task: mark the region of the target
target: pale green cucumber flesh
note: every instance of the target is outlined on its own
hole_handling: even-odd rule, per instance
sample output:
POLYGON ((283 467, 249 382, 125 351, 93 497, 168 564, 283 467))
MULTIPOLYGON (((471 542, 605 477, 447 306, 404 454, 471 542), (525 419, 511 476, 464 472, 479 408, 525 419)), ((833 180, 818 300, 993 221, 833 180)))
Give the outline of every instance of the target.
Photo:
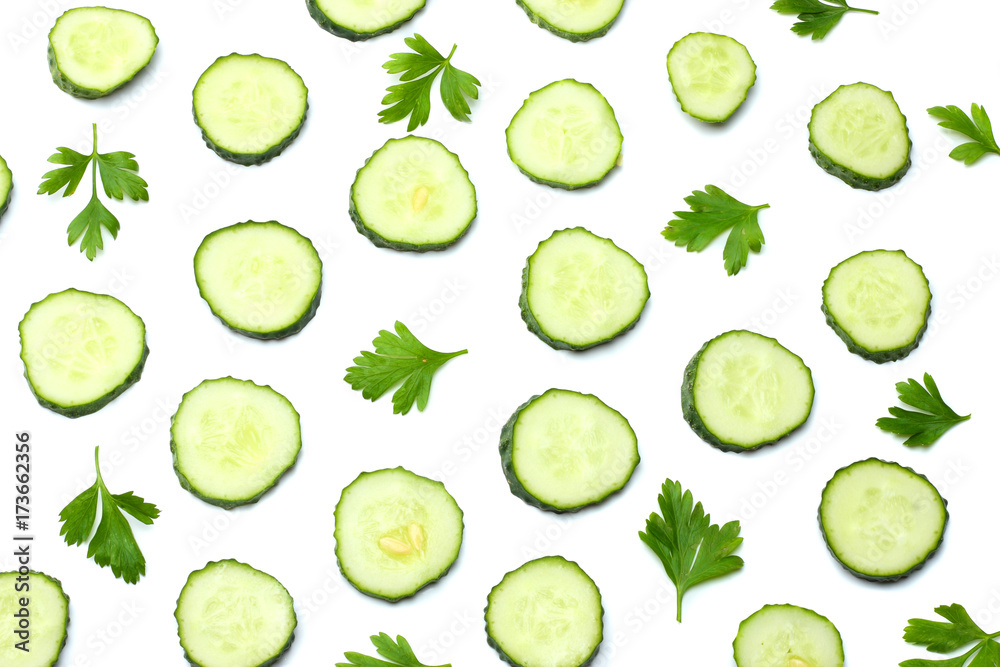
POLYGON ((809 609, 789 604, 765 606, 741 622, 737 635, 733 642, 734 656, 737 667, 843 667, 844 661, 843 643, 840 633, 829 619, 809 609))
POLYGON ((308 11, 317 24, 334 35, 354 41, 366 40, 392 31, 411 19, 425 4, 426 0, 306 0, 308 11))
POLYGON ((674 44, 667 57, 667 69, 673 91, 683 110, 690 115, 702 121, 715 123, 727 120, 744 102, 750 89, 756 81, 756 66, 745 46, 728 36, 702 32, 687 35, 674 44))
POLYGON ((618 17, 624 4, 624 0, 517 0, 517 4, 523 9, 532 22, 558 36, 573 42, 585 41, 603 36, 608 32, 618 17))
POLYGON ((0 573, 0 615, 8 625, 7 635, 0 644, 0 665, 7 667, 53 667, 58 661, 67 639, 67 626, 69 622, 69 599, 58 580, 39 572, 30 571, 26 575, 13 571, 0 573), (14 634, 20 619, 14 615, 22 613, 22 609, 27 609, 28 634, 27 638, 14 634), (22 608, 21 599, 27 600, 28 606, 22 608), (22 642, 27 651, 17 645, 22 642))

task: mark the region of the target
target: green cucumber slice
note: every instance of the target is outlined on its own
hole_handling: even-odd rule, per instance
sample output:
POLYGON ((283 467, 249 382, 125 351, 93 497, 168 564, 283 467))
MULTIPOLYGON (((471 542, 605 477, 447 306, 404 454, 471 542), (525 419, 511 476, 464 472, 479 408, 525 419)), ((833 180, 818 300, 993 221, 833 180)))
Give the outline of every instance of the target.
POLYGON ((363 473, 344 489, 335 510, 336 555, 340 569, 349 582, 364 594, 391 601, 411 596, 445 575, 458 557, 463 537, 463 512, 442 484, 398 467, 363 473))
POLYGON ((292 644, 297 621, 292 598, 282 584, 272 576, 236 560, 229 559, 207 563, 205 567, 190 574, 179 596, 175 612, 180 642, 188 662, 197 667, 267 667, 276 663, 292 644))
POLYGON ((585 41, 603 36, 608 32, 618 17, 624 4, 624 0, 517 0, 517 4, 523 9, 532 22, 558 36, 573 42, 585 41))
POLYGON ((910 167, 911 142, 905 118, 891 94, 865 82, 842 86, 814 107, 809 125, 810 140, 809 148, 819 166, 854 188, 869 190, 880 190, 891 186, 901 180, 910 167))
POLYGON ((505 661, 516 667, 586 667, 596 656, 603 638, 603 611, 601 595, 597 586, 578 564, 558 556, 549 556, 530 561, 505 575, 489 594, 485 615, 488 642, 505 661))
POLYGON ((379 35, 390 32, 411 19, 425 4, 426 0, 305 0, 308 10, 313 19, 325 30, 337 36, 354 41, 366 40, 379 35))
POLYGON ((737 667, 842 667, 844 663, 843 643, 840 633, 829 619, 809 609, 789 604, 765 606, 741 622, 737 635, 733 642, 734 656, 737 667))
POLYGON ((517 409, 502 429, 500 445, 502 467, 512 493, 533 507, 557 512, 572 512, 603 501, 626 485, 639 461, 636 435, 626 418, 593 395, 558 389, 550 389, 541 395, 533 397, 517 409))
POLYGON ((111 296, 70 289, 49 296, 31 306, 19 325, 21 356, 30 388, 42 406, 68 417, 75 418, 96 412, 113 400, 140 379, 149 350, 146 345, 144 322, 123 303, 111 296))
POLYGON ((647 276, 642 264, 608 239, 597 236, 581 227, 555 231, 528 259, 523 273, 520 303, 522 318, 531 332, 555 349, 583 350, 609 341, 633 328, 641 316, 649 296, 647 276))
POLYGON ((308 90, 300 76, 284 61, 253 54, 245 55, 234 53, 217 59, 200 77, 193 91, 193 108, 195 121, 201 130, 206 144, 222 158, 246 166, 262 164, 279 155, 298 135, 304 122, 308 106, 308 90))
POLYGON ((285 397, 268 386, 259 386, 252 382, 226 377, 203 382, 185 394, 171 422, 171 447, 174 469, 182 487, 204 501, 227 509, 256 502, 294 465, 301 446, 299 414, 285 397))
POLYGON ((948 520, 947 503, 927 478, 897 463, 870 458, 839 469, 824 488, 819 509, 819 522, 826 543, 831 553, 842 566, 857 577, 872 581, 895 581, 903 578, 924 566, 941 545, 948 520))
POLYGON ((9 205, 13 188, 13 184, 12 173, 4 159, 0 155, 0 218, 5 213, 9 205))
POLYGON ((437 141, 410 135, 401 139, 391 139, 374 153, 358 171, 351 189, 349 213, 359 232, 377 246, 396 250, 424 252, 444 249, 454 244, 466 233, 477 214, 476 190, 458 157, 437 141))
POLYGON ((201 295, 216 316, 230 329, 251 337, 261 339, 278 339, 300 332, 315 315, 321 299, 322 263, 312 242, 295 230, 275 221, 265 222, 247 221, 216 230, 205 237, 195 254, 194 263, 195 278, 201 295))
POLYGON ((65 593, 59 580, 39 572, 31 571, 26 575, 16 571, 0 573, 0 615, 8 626, 4 639, 0 644, 0 663, 6 667, 53 667, 58 661, 67 639, 67 628, 69 621, 69 598, 65 593), (19 619, 14 615, 22 610, 20 601, 23 597, 28 599, 29 626, 26 644, 27 650, 23 650, 16 645, 26 639, 16 633, 19 619))
POLYGON ((931 294, 928 281, 921 267, 901 251, 874 250, 862 252, 842 262, 833 268, 823 286, 823 312, 829 325, 845 343, 850 351, 868 360, 881 363, 902 359, 916 349, 927 327, 930 315, 931 294))
POLYGON ((604 97, 591 84, 565 79, 550 84, 530 94, 513 118, 506 131, 508 154, 518 169, 534 182, 570 190, 596 185, 618 164, 623 138, 613 110, 604 97))
POLYGON ((685 370, 681 394, 683 417, 699 437, 717 448, 727 452, 748 452, 772 444, 787 436, 805 423, 810 414, 814 395, 814 387, 811 372, 800 357, 791 352, 774 339, 744 330, 726 332, 707 342, 692 358, 685 370))
POLYGON ((54 82, 59 88, 75 97, 93 99, 108 95, 131 81, 152 59, 158 43, 158 38, 150 21, 144 17, 127 11, 102 7, 79 7, 67 11, 59 17, 49 34, 48 56, 49 68, 54 82))
POLYGON ((684 112, 699 120, 712 123, 724 122, 742 105, 756 80, 756 66, 745 46, 730 37, 711 33, 699 32, 687 35, 676 42, 667 55, 667 70, 673 91, 684 112))

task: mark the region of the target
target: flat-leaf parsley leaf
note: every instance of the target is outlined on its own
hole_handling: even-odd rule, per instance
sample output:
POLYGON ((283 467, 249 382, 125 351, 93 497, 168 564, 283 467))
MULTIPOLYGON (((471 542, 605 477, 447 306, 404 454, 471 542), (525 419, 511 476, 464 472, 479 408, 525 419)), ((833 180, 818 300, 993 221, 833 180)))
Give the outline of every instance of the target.
POLYGON ((928 446, 933 444, 950 429, 959 423, 970 419, 972 415, 960 416, 944 402, 936 383, 930 375, 925 372, 924 381, 926 388, 914 379, 897 383, 896 388, 901 402, 918 410, 908 410, 898 407, 890 407, 889 411, 892 416, 879 418, 875 424, 882 430, 901 435, 909 436, 903 444, 909 446, 928 446))
MULTIPOLYGON (((346 652, 344 657, 351 662, 338 662, 335 667, 382 667, 387 666, 410 667, 432 667, 420 662, 416 657, 411 647, 405 638, 397 636, 395 643, 387 633, 381 633, 369 637, 375 646, 379 655, 387 660, 382 660, 354 652, 346 652)), ((441 667, 451 667, 451 664, 438 666, 441 667)))
POLYGON ((949 156, 970 166, 986 153, 1000 154, 1000 149, 994 136, 991 123, 985 109, 977 104, 973 103, 971 109, 972 114, 971 118, 957 106, 935 107, 928 109, 928 113, 933 117, 941 119, 939 126, 961 133, 973 141, 958 145, 949 156))
POLYGON ((856 8, 848 6, 846 0, 777 0, 770 8, 781 14, 796 14, 799 21, 792 26, 792 31, 801 36, 807 36, 811 35, 813 40, 821 40, 839 23, 845 13, 856 12, 878 15, 878 11, 856 8))
POLYGON ((974 643, 971 649, 962 655, 939 660, 919 659, 910 659, 899 663, 900 667, 963 667, 968 661, 969 667, 992 667, 1000 664, 1000 645, 994 639, 1000 636, 1000 631, 989 635, 975 623, 964 608, 958 604, 938 606, 934 611, 949 622, 934 621, 919 619, 910 619, 904 631, 904 640, 909 643, 924 646, 930 651, 936 653, 949 653, 974 643))

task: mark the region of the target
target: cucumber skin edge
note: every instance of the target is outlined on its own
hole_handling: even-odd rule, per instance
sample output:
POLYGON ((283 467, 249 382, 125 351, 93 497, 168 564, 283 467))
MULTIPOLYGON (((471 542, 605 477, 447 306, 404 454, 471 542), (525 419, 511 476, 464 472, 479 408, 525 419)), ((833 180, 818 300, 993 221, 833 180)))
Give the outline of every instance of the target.
POLYGON ((309 14, 321 28, 334 35, 354 42, 367 40, 372 38, 395 30, 415 17, 415 15, 423 9, 426 3, 415 9, 413 13, 393 24, 369 33, 359 33, 336 23, 325 14, 318 6, 314 0, 306 0, 306 4, 309 14))
POLYGON ((553 34, 574 43, 583 42, 598 38, 604 36, 613 26, 616 22, 624 6, 624 2, 618 13, 606 24, 594 31, 586 33, 576 33, 563 30, 553 25, 537 14, 527 5, 525 0, 516 0, 517 4, 524 10, 531 22, 538 26, 547 30, 553 34))
POLYGON ((65 623, 63 628, 62 641, 55 653, 52 662, 48 663, 47 667, 53 667, 58 664, 60 656, 66 645, 68 637, 68 627, 71 621, 70 612, 70 597, 63 588, 62 583, 58 578, 48 575, 38 571, 30 570, 28 576, 39 576, 55 584, 65 601, 66 607, 65 623))
POLYGON ((850 336, 837 322, 833 315, 828 310, 825 303, 821 305, 821 310, 824 314, 827 323, 844 343, 849 351, 869 361, 879 364, 898 361, 906 357, 917 348, 927 328, 931 312, 931 304, 928 302, 923 325, 911 343, 902 347, 891 350, 872 352, 860 346, 850 336))
POLYGON ((11 172, 11 183, 9 188, 4 199, 0 204, 0 219, 7 210, 9 206, 11 201, 14 188, 13 176, 11 172))
POLYGON ((766 604, 760 609, 741 621, 736 636, 733 641, 733 647, 734 661, 737 665, 737 667, 741 667, 739 658, 736 653, 736 642, 743 630, 743 626, 754 616, 764 610, 770 607, 787 607, 792 608, 806 612, 823 620, 831 627, 836 634, 840 643, 839 667, 843 667, 844 660, 843 639, 839 630, 829 618, 811 609, 788 603, 782 604, 766 604))

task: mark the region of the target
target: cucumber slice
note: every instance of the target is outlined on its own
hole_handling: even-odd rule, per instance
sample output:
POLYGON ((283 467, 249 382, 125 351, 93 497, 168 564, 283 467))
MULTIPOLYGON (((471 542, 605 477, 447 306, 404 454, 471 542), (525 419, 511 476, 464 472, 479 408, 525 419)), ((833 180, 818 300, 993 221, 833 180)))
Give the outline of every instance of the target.
POLYGON ((27 576, 15 571, 0 573, 0 615, 8 626, 4 639, 0 644, 0 665, 7 667, 50 667, 55 666, 67 641, 67 626, 69 622, 69 598, 64 592, 60 581, 43 573, 31 571, 27 576), (26 639, 16 634, 19 619, 14 616, 22 609, 20 601, 23 597, 29 600, 29 634, 26 652, 16 645, 26 639))
POLYGON ((391 139, 374 153, 358 171, 351 189, 349 213, 359 232, 377 246, 396 250, 424 252, 444 249, 457 242, 467 231, 477 214, 476 190, 457 155, 447 150, 440 142, 411 135, 401 139, 391 139))
POLYGON ((673 91, 684 112, 699 120, 714 123, 724 122, 742 105, 756 80, 756 66, 745 46, 730 37, 711 33, 699 32, 687 35, 676 42, 667 55, 667 70, 673 91))
POLYGON ((203 382, 185 394, 171 422, 171 447, 174 469, 182 487, 204 501, 227 509, 256 502, 294 465, 301 446, 299 414, 285 397, 268 386, 259 386, 252 382, 227 377, 203 382))
POLYGON ((146 344, 144 322, 122 302, 110 296, 69 289, 49 296, 31 306, 19 325, 21 356, 30 388, 41 405, 62 415, 73 418, 90 414, 104 407, 140 379, 149 350, 146 344))
POLYGON ((199 292, 216 316, 230 329, 256 339, 278 339, 300 332, 315 315, 321 299, 322 263, 312 242, 295 230, 274 221, 266 222, 247 221, 217 230, 205 237, 195 254, 194 269, 199 292))
POLYGON ((9 205, 13 188, 12 174, 5 160, 0 155, 0 218, 5 213, 9 205))
POLYGON ((506 131, 508 155, 520 171, 534 182, 570 190, 592 186, 598 183, 618 164, 623 138, 613 110, 604 97, 591 84, 565 79, 550 84, 530 94, 513 118, 506 131))
POLYGON ((517 4, 523 9, 532 22, 558 36, 573 42, 585 41, 603 36, 609 31, 621 12, 625 0, 517 0, 517 4))
POLYGON ((144 17, 127 11, 102 7, 82 7, 68 10, 58 18, 49 35, 48 56, 49 68, 54 82, 59 88, 75 97, 93 99, 106 96, 128 83, 150 62, 158 44, 158 38, 150 21, 144 17))
POLYGON ((495 649, 503 660, 517 667, 585 667, 595 658, 603 638, 603 611, 601 594, 593 581, 577 564, 560 556, 549 556, 530 561, 505 575, 489 594, 485 615, 489 645, 495 649))
POLYGON ((949 516, 946 502, 927 478, 897 463, 870 458, 839 469, 824 488, 819 511, 820 526, 829 550, 842 566, 857 577, 872 581, 895 581, 903 578, 922 567, 940 547, 949 516))
POLYGON ((880 190, 891 186, 901 180, 910 167, 911 142, 905 118, 891 94, 865 82, 840 86, 835 92, 814 107, 809 125, 810 140, 809 148, 819 166, 854 188, 869 190, 880 190))
POLYGON ((425 0, 305 0, 308 10, 313 19, 325 30, 337 36, 354 41, 366 40, 379 35, 390 32, 411 19, 425 4, 425 0))
POLYGON ((396 601, 413 595, 425 586, 443 577, 457 559, 463 539, 463 512, 442 484, 398 467, 363 473, 344 489, 335 510, 336 555, 340 569, 349 582, 364 594, 391 601, 396 601))
POLYGON ((234 53, 217 59, 200 77, 193 91, 193 108, 195 121, 201 130, 206 144, 222 158, 246 166, 262 164, 279 155, 298 135, 304 122, 308 106, 308 90, 300 76, 284 61, 257 55, 243 55, 234 53))
POLYGON ((557 512, 572 512, 602 501, 625 486, 639 461, 636 435, 625 417, 593 395, 558 389, 550 389, 541 395, 533 397, 518 408, 502 429, 500 445, 502 467, 512 493, 533 507, 557 512))
POLYGON ((789 604, 765 606, 741 622, 737 635, 733 643, 735 661, 738 667, 842 667, 844 663, 843 643, 839 631, 829 619, 809 609, 789 604))
POLYGON ((581 227, 556 231, 528 258, 522 277, 521 312, 529 330, 554 349, 584 350, 609 341, 633 328, 640 318, 649 296, 647 276, 642 264, 610 240, 595 235, 581 227))
POLYGON ((175 612, 180 642, 188 662, 197 667, 265 667, 275 664, 292 645, 297 621, 292 598, 282 584, 272 576, 233 559, 208 562, 205 567, 190 574, 179 596, 175 612))
POLYGON ((833 268, 823 286, 823 312, 829 325, 846 344, 850 351, 876 363, 883 363, 904 358, 917 347, 929 321, 931 296, 929 285, 921 266, 912 261, 903 251, 874 250, 862 252, 842 262, 833 268))
POLYGON ((785 437, 804 424, 810 415, 814 394, 811 371, 800 357, 789 351, 774 339, 744 330, 726 332, 707 342, 692 358, 685 370, 681 394, 683 416, 698 436, 710 444, 726 452, 748 452, 772 444, 785 437))

